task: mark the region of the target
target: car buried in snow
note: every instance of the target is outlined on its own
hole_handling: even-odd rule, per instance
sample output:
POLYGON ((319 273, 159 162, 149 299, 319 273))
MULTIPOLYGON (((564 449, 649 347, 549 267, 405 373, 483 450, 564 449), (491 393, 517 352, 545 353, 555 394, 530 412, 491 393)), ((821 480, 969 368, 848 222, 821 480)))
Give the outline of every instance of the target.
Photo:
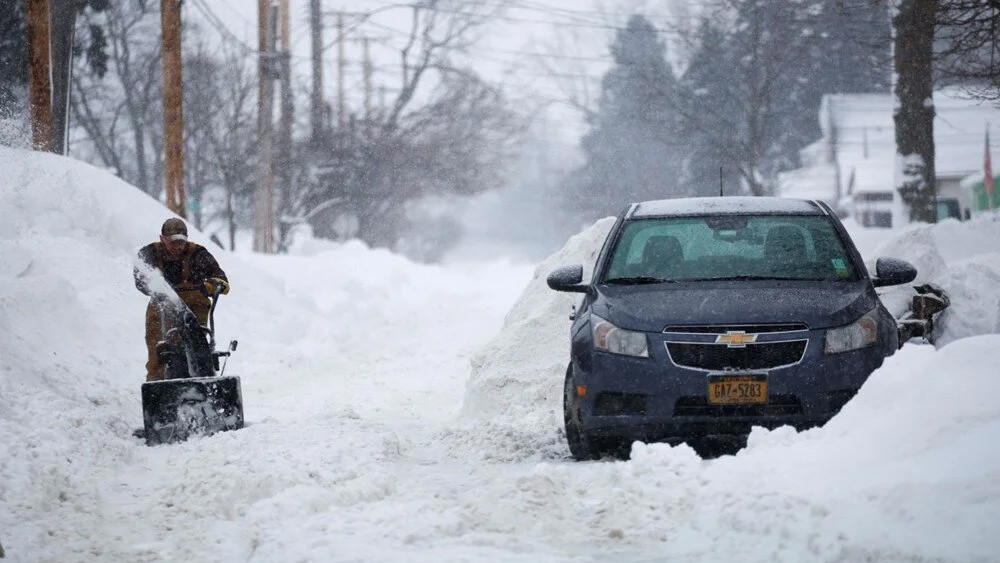
POLYGON ((872 372, 899 347, 897 322, 879 299, 874 288, 909 283, 917 274, 909 263, 891 258, 879 258, 872 278, 843 224, 824 202, 764 197, 677 198, 631 204, 619 215, 598 256, 591 279, 584 283, 582 265, 567 265, 552 272, 546 281, 553 290, 583 293, 571 326, 571 354, 564 385, 565 432, 572 456, 577 460, 596 459, 606 454, 625 455, 632 441, 688 442, 697 449, 707 443, 741 447, 753 426, 772 428, 788 425, 800 430, 825 424, 854 396, 872 372))

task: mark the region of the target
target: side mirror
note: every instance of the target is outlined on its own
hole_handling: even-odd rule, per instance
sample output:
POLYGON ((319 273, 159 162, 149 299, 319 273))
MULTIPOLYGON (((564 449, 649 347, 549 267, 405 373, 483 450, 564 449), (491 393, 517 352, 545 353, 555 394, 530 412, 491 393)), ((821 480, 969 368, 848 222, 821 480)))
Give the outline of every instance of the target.
POLYGON ((582 265, 576 264, 577 265, 564 266, 557 269, 550 273, 547 279, 548 286, 552 289, 558 291, 583 293, 587 291, 588 286, 582 285, 583 271, 582 265))
POLYGON ((877 259, 876 264, 876 278, 872 280, 875 287, 882 287, 902 284, 912 282, 916 277, 917 271, 910 263, 899 259, 882 257, 877 259))

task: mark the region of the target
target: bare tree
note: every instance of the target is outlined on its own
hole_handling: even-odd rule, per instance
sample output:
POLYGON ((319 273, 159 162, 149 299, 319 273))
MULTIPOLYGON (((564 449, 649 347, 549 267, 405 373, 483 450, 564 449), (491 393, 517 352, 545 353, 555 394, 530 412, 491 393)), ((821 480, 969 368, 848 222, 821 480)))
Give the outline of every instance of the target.
POLYGON ((213 111, 205 131, 205 147, 196 150, 198 160, 211 171, 211 183, 222 188, 225 200, 216 213, 227 222, 229 249, 235 249, 235 236, 241 209, 248 212, 242 219, 249 221, 249 202, 254 186, 256 154, 256 104, 257 78, 251 62, 237 52, 227 52, 215 66, 219 70, 211 76, 212 82, 204 91, 214 96, 213 111))
POLYGON ((184 164, 184 183, 188 200, 186 209, 188 217, 199 230, 203 225, 203 201, 207 190, 216 179, 215 168, 210 155, 215 127, 219 125, 216 116, 223 109, 216 91, 220 86, 218 78, 223 69, 219 61, 209 54, 206 45, 199 43, 183 55, 183 67, 185 86, 183 93, 185 123, 184 132, 185 159, 184 164))
POLYGON ((333 132, 330 141, 318 147, 313 143, 299 153, 305 156, 299 181, 281 220, 289 224, 309 222, 317 235, 328 237, 356 236, 373 246, 393 247, 405 228, 407 203, 430 194, 470 194, 496 187, 500 166, 504 165, 512 149, 511 141, 519 129, 502 93, 454 60, 474 41, 474 31, 497 11, 497 5, 431 0, 410 6, 410 27, 399 51, 400 82, 395 96, 373 111, 361 127, 353 118, 333 132))
POLYGON ((148 2, 115 2, 103 14, 87 14, 84 18, 103 21, 108 40, 109 72, 102 78, 96 79, 81 72, 73 72, 71 106, 74 121, 84 133, 83 145, 73 145, 72 153, 86 157, 88 147, 102 164, 150 195, 158 196, 162 189, 161 182, 163 170, 162 143, 162 109, 159 103, 161 93, 160 52, 157 41, 159 16, 148 2))
POLYGON ((937 69, 942 79, 964 85, 975 97, 1000 102, 1000 0, 941 0, 936 15, 936 30, 935 34, 937 69))

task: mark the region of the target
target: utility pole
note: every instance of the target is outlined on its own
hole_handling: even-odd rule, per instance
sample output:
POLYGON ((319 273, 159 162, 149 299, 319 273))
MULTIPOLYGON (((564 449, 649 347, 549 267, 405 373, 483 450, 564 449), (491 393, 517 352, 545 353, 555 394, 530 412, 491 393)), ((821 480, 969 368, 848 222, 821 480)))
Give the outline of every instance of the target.
POLYGON ((363 55, 364 59, 363 64, 364 88, 364 104, 366 125, 370 123, 372 115, 371 99, 372 97, 372 67, 370 55, 370 39, 367 37, 363 37, 363 55))
MULTIPOLYGON (((280 0, 280 30, 282 51, 281 56, 281 112, 279 134, 278 161, 279 195, 279 214, 283 214, 287 211, 292 187, 292 160, 291 155, 293 111, 292 85, 290 65, 291 50, 289 0, 280 0)), ((280 246, 285 240, 285 231, 287 226, 279 218, 278 223, 279 236, 278 241, 280 246)))
POLYGON ((310 17, 312 48, 312 77, 311 110, 312 141, 315 147, 323 135, 324 115, 323 76, 322 72, 323 58, 321 8, 321 0, 310 0, 310 17))
POLYGON ((345 125, 345 55, 344 46, 345 42, 343 12, 337 12, 337 28, 338 36, 337 40, 338 50, 338 81, 337 85, 338 95, 338 127, 342 130, 345 125))
POLYGON ((74 0, 51 0, 50 14, 51 28, 51 61, 53 124, 52 129, 52 152, 64 155, 68 153, 68 134, 70 86, 71 82, 73 46, 76 17, 76 9, 74 0))
POLYGON ((273 253, 273 188, 274 182, 272 160, 273 96, 274 92, 273 51, 274 34, 272 26, 274 17, 270 0, 258 0, 259 36, 259 75, 258 120, 259 152, 258 159, 258 182, 254 197, 254 228, 253 247, 254 251, 265 253, 273 253))
POLYGON ((166 196, 168 209, 182 217, 186 216, 185 206, 184 169, 183 155, 184 147, 182 106, 183 102, 181 52, 181 0, 161 0, 162 55, 163 61, 163 98, 166 196))
POLYGON ((50 60, 50 9, 49 0, 25 0, 29 57, 29 99, 33 146, 37 150, 50 151, 52 146, 52 118, 50 60))

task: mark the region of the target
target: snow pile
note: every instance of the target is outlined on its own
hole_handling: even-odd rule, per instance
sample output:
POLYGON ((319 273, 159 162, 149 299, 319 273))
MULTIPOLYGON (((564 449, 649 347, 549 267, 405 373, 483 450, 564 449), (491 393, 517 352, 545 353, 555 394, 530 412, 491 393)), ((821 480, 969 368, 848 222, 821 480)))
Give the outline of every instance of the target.
MULTIPOLYGON (((874 257, 889 256, 909 261, 918 269, 918 276, 912 285, 931 282, 942 287, 951 300, 951 306, 940 315, 938 324, 935 328, 935 340, 939 345, 975 335, 1000 333, 1000 213, 986 213, 964 222, 948 219, 936 225, 913 225, 905 228, 873 250, 869 270, 874 273, 874 257)), ((886 302, 904 303, 911 293, 908 286, 885 289, 886 302)))
POLYGON ((589 279, 601 245, 614 222, 613 216, 599 221, 583 232, 570 238, 563 247, 536 267, 531 280, 507 315, 501 333, 474 357, 462 411, 463 415, 505 427, 540 433, 554 436, 551 430, 562 427, 562 387, 569 356, 569 316, 579 298, 579 294, 556 292, 548 288, 546 279, 550 272, 561 266, 583 264, 585 281, 589 279))
MULTIPOLYGON (((292 489, 308 490, 318 479, 327 489, 315 502, 364 506, 391 492, 395 478, 374 469, 381 461, 398 458, 409 440, 377 421, 382 417, 455 417, 470 356, 493 332, 530 270, 502 261, 445 268, 416 265, 394 255, 352 243, 315 247, 309 257, 236 255, 210 247, 232 281, 233 291, 221 301, 216 314, 220 342, 239 337, 241 347, 230 361, 227 373, 241 376, 248 426, 244 431, 166 448, 146 448, 130 434, 141 422, 139 387, 144 378, 143 316, 148 299, 134 289, 131 274, 136 250, 154 240, 168 212, 162 205, 108 173, 76 161, 52 155, 0 148, 0 282, 0 528, 0 538, 11 560, 179 560, 197 558, 198 545, 219 545, 221 559, 246 558, 251 541, 229 522, 205 526, 216 519, 244 518, 255 503, 270 507, 288 503, 289 512, 302 510, 292 489), (464 303, 484 303, 471 315, 464 303)), ((268 514, 248 534, 269 538, 268 514)), ((206 241, 206 236, 191 228, 191 240, 206 241)))
MULTIPOLYGON (((112 175, 82 163, 53 155, 0 148, 0 168, 5 171, 0 191, 0 323, 0 504, 0 531, 19 527, 21 544, 48 545, 50 537, 87 536, 89 529, 74 530, 75 523, 64 515, 76 511, 93 514, 101 504, 98 473, 134 462, 135 442, 130 433, 142 421, 138 389, 144 377, 143 317, 147 299, 133 288, 131 273, 136 249, 155 239, 162 221, 170 215, 162 205, 112 175)), ((213 249, 223 267, 237 280, 253 275, 257 291, 235 284, 233 303, 254 299, 262 303, 254 312, 280 307, 287 312, 296 310, 278 301, 280 282, 229 260, 225 252, 213 249)), ((274 318, 271 325, 283 326, 282 318, 274 318)), ((251 313, 245 317, 250 323, 259 320, 251 313)), ((9 553, 14 553, 11 542, 4 542, 9 553)), ((205 239, 192 229, 193 239, 205 239)))
MULTIPOLYGON (((132 455, 124 439, 108 439, 131 432, 124 412, 139 410, 135 388, 128 390, 114 384, 128 378, 140 382, 145 356, 141 347, 143 299, 128 299, 137 292, 130 286, 131 258, 138 246, 128 236, 139 232, 131 218, 136 210, 159 206, 127 185, 82 165, 66 167, 62 158, 0 148, 0 167, 5 171, 0 196, 0 308, 0 505, 0 529, 6 532, 19 525, 21 536, 44 545, 47 528, 28 514, 58 513, 67 505, 80 509, 97 504, 92 474, 85 469, 104 463, 126 464, 132 455), (130 315, 109 315, 108 310, 120 310, 127 302, 134 306, 130 315)), ((12 556, 17 553, 5 536, 5 545, 12 556)))
POLYGON ((770 432, 756 429, 747 448, 736 455, 703 462, 689 447, 635 443, 630 462, 574 464, 541 463, 519 480, 513 496, 501 485, 485 493, 517 516, 503 522, 520 534, 547 525, 568 544, 608 542, 648 546, 643 559, 694 561, 994 561, 1000 542, 993 531, 1000 509, 1000 440, 1000 406, 990 398, 1000 391, 999 335, 965 339, 935 351, 931 346, 911 346, 889 360, 842 413, 824 428, 797 433, 787 427, 770 432))

